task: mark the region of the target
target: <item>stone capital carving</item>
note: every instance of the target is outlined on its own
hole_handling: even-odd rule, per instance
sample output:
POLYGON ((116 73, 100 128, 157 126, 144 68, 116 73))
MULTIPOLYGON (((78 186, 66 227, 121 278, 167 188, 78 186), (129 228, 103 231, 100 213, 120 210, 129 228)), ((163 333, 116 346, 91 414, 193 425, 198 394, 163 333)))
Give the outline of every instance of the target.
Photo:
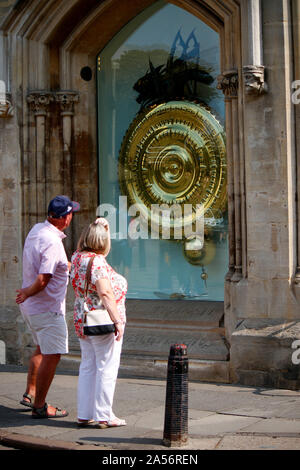
POLYGON ((238 74, 237 70, 231 70, 223 72, 221 75, 218 76, 218 83, 217 88, 223 91, 224 94, 226 98, 236 98, 238 93, 238 74))
POLYGON ((258 96, 267 91, 267 86, 265 82, 265 68, 261 65, 257 66, 253 65, 248 65, 243 67, 243 73, 245 92, 247 95, 258 96))
POLYGON ((37 115, 46 115, 47 111, 47 109, 52 101, 54 100, 53 93, 45 91, 31 91, 27 96, 27 101, 30 106, 31 106, 36 116, 37 115))
POLYGON ((62 115, 73 115, 74 113, 74 103, 77 103, 79 100, 79 96, 78 92, 72 91, 60 91, 55 93, 55 97, 56 101, 60 106, 61 111, 62 115))
POLYGON ((74 115, 74 103, 79 102, 79 96, 78 92, 72 91, 59 91, 55 92, 47 91, 31 91, 27 96, 27 101, 34 111, 35 115, 46 115, 48 108, 51 102, 55 102, 60 105, 61 115, 74 115))
POLYGON ((12 117, 14 109, 11 102, 11 98, 9 94, 5 93, 0 95, 0 118, 5 118, 12 117))

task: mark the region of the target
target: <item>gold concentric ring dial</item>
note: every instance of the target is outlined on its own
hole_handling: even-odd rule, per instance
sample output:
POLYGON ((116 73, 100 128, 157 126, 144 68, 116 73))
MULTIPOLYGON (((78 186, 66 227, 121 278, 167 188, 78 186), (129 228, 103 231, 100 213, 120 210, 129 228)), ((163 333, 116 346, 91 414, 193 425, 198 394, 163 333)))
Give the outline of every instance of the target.
MULTIPOLYGON (((151 107, 138 114, 129 127, 123 140, 119 158, 119 177, 121 193, 128 196, 129 204, 137 204, 141 205, 142 214, 152 227, 156 226, 161 234, 161 219, 155 216, 151 210, 154 205, 165 205, 170 208, 174 204, 182 206, 188 203, 194 207, 198 204, 203 206, 205 215, 205 223, 209 224, 209 220, 221 218, 226 208, 226 156, 224 131, 221 125, 208 109, 198 104, 185 101, 175 101, 161 104, 151 107)), ((183 218, 182 231, 186 225, 195 223, 195 211, 183 218)), ((171 238, 176 224, 175 219, 171 224, 171 238)))

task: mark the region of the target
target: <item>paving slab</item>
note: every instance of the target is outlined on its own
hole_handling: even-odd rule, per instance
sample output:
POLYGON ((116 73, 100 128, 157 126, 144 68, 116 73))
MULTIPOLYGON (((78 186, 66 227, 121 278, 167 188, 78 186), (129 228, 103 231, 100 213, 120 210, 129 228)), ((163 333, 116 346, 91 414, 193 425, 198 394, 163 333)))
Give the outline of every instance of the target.
MULTIPOLYGON (((92 427, 81 429, 76 425, 77 375, 66 371, 56 374, 47 398, 48 403, 68 408, 69 416, 63 418, 50 420, 32 420, 31 411, 19 404, 25 388, 27 371, 23 368, 9 367, 1 365, 0 370, 0 448, 40 449, 88 450, 89 448, 103 452, 124 451, 170 451, 163 443, 166 390, 166 381, 120 377, 117 382, 114 404, 114 410, 117 415, 126 419, 128 426, 119 428, 112 428, 103 430, 92 427)), ((184 446, 170 449, 179 452, 206 450, 247 449, 251 450, 300 449, 300 391, 269 389, 228 384, 189 382, 188 389, 188 443, 184 446)))
POLYGON ((284 419, 270 418, 272 419, 264 419, 259 421, 252 424, 247 427, 246 432, 256 433, 277 435, 290 434, 300 434, 300 420, 288 419, 290 420, 284 419))
POLYGON ((287 437, 279 438, 275 436, 265 436, 249 435, 245 436, 237 435, 225 435, 219 442, 216 447, 219 450, 251 450, 249 451, 257 450, 264 451, 271 450, 269 451, 280 450, 300 450, 300 438, 287 437))
POLYGON ((240 416, 230 415, 225 415, 217 413, 197 420, 192 420, 189 424, 189 433, 192 435, 207 435, 205 436, 221 435, 225 433, 229 433, 238 432, 260 421, 260 419, 251 417, 240 416))

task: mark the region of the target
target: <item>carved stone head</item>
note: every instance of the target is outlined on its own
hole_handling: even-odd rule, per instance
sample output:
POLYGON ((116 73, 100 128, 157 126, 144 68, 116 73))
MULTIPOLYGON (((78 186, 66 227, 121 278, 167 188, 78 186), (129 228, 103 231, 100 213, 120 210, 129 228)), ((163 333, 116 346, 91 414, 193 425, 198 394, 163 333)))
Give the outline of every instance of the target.
POLYGON ((266 91, 264 76, 264 66, 259 66, 249 65, 243 67, 244 85, 246 94, 251 95, 256 94, 260 94, 266 91))

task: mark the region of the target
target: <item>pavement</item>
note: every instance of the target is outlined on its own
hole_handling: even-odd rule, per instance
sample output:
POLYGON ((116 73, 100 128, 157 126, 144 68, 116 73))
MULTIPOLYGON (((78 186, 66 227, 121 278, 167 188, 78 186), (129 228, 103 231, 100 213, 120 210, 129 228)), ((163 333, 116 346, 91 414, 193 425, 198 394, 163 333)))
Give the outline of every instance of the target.
POLYGON ((236 385, 192 382, 188 382, 188 440, 186 445, 166 447, 163 443, 166 391, 166 380, 123 377, 118 378, 114 402, 114 412, 118 416, 127 420, 127 426, 118 428, 98 429, 94 427, 78 428, 76 422, 76 408, 77 376, 76 372, 60 371, 55 376, 46 400, 53 405, 68 409, 69 414, 66 418, 37 420, 32 419, 30 409, 19 404, 26 385, 26 368, 17 366, 0 365, 0 450, 59 450, 70 451, 85 450, 102 451, 101 455, 112 455, 117 450, 120 457, 121 453, 143 451, 161 454, 178 452, 184 455, 205 450, 215 451, 230 450, 300 450, 300 391, 260 388, 236 385))

